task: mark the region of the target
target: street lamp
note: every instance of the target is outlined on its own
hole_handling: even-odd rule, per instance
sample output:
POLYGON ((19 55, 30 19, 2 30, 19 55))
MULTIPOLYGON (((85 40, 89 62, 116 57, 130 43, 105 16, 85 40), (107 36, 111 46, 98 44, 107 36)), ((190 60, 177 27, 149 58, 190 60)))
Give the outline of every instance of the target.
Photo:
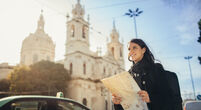
POLYGON ((135 11, 130 9, 127 11, 129 12, 124 14, 132 18, 133 16, 134 21, 135 31, 136 37, 137 39, 137 32, 136 19, 135 17, 139 16, 143 11, 139 11, 139 9, 138 7, 135 11))
POLYGON ((188 57, 184 57, 184 59, 188 60, 189 67, 191 79, 193 89, 194 99, 196 99, 195 90, 193 78, 191 69, 190 60, 192 57, 193 56, 186 56, 188 57))

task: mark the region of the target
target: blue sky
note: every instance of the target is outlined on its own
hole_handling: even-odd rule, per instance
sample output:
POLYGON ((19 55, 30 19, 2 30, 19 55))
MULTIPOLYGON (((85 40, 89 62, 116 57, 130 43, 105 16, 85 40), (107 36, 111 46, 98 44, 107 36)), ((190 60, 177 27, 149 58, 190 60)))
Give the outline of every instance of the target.
MULTIPOLYGON (((197 41, 199 33, 197 22, 201 19, 201 0, 191 0, 191 3, 187 0, 81 0, 81 4, 83 4, 85 8, 85 20, 88 14, 90 15, 90 25, 93 29, 90 30, 90 36, 91 50, 96 51, 97 46, 102 47, 103 54, 106 50, 106 43, 113 26, 113 20, 115 20, 117 30, 119 31, 121 42, 123 38, 124 48, 124 52, 126 67, 125 67, 127 71, 130 67, 130 63, 128 62, 126 57, 128 52, 126 48, 129 40, 135 37, 133 19, 123 15, 128 11, 128 9, 134 9, 138 8, 144 11, 140 16, 136 18, 139 38, 142 38, 148 45, 156 58, 164 65, 165 69, 176 72, 178 76, 182 92, 191 92, 192 88, 187 60, 184 59, 185 56, 194 56, 191 60, 192 73, 194 78, 196 91, 201 92, 201 66, 197 60, 197 56, 201 56, 201 45, 197 41)), ((41 8, 44 10, 45 30, 52 38, 56 45, 56 60, 64 59, 66 34, 66 18, 65 16, 67 12, 71 15, 72 5, 76 3, 76 0, 20 0, 16 1, 10 0, 0 0, 0 50, 1 51, 0 58, 0 63, 7 62, 11 64, 19 64, 21 44, 24 38, 30 34, 35 32, 37 25, 37 21, 39 17, 41 8)))

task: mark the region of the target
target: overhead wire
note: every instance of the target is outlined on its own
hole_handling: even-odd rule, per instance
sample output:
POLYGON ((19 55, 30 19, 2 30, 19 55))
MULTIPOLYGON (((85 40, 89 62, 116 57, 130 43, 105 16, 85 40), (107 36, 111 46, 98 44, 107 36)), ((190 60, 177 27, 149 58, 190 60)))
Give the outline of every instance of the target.
MULTIPOLYGON (((38 1, 40 0, 35 0, 35 1, 44 6, 45 4, 46 6, 46 7, 52 10, 58 14, 63 16, 66 17, 66 15, 54 8, 48 5, 41 2, 38 1)), ((109 36, 105 35, 101 32, 97 30, 93 27, 92 28, 89 24, 88 28, 100 35, 106 37, 107 37, 109 36)), ((69 16, 69 19, 73 19, 74 18, 69 16)), ((77 21, 81 23, 83 23, 78 20, 77 21)), ((85 24, 84 23, 84 25, 85 25, 85 24)))
POLYGON ((108 5, 96 7, 89 8, 86 10, 91 10, 104 8, 113 7, 125 5, 133 3, 141 2, 148 1, 146 0, 133 0, 131 1, 130 1, 118 3, 108 5))
MULTIPOLYGON (((113 7, 117 6, 124 5, 136 2, 142 2, 142 0, 137 0, 133 1, 134 0, 126 2, 119 3, 108 5, 97 7, 89 8, 86 10, 91 10, 103 8, 113 7)), ((58 14, 63 16, 66 17, 66 15, 60 12, 54 8, 48 5, 41 2, 38 1, 40 0, 34 0, 44 6, 45 4, 46 6, 46 7, 54 11, 58 14)), ((89 29, 90 29, 94 32, 101 36, 106 37, 104 38, 108 38, 108 36, 104 34, 100 31, 97 30, 93 27, 89 25, 91 24, 87 25, 89 29)), ((171 57, 167 57, 164 59, 171 59, 185 57, 183 56, 175 56, 171 57)), ((119 16, 113 17, 113 19, 117 19, 122 17, 125 15, 123 15, 119 16)), ((70 19, 74 19, 74 18, 69 16, 70 19)), ((81 23, 83 23, 79 20, 76 21, 81 23)), ((72 4, 73 5, 71 1, 67 0, 72 4)), ((143 0, 143 2, 146 1, 148 0, 143 0)), ((85 23, 84 25, 86 25, 85 23)), ((195 55, 194 56, 195 58, 195 55)))
MULTIPOLYGON (((133 0, 125 2, 124 2, 112 4, 103 6, 95 7, 91 8, 87 8, 87 10, 93 10, 102 8, 106 8, 118 6, 123 5, 134 3, 147 1, 149 0, 133 0)), ((54 8, 46 4, 39 1, 40 0, 34 0, 36 1, 44 6, 44 5, 48 6, 46 7, 49 8, 54 11, 58 14, 63 16, 66 17, 66 15, 65 15, 61 12, 54 8)), ((104 37, 108 37, 108 36, 97 30, 93 27, 89 26, 89 30, 90 29, 100 35, 104 37)), ((116 16, 112 18, 118 19, 124 16, 125 15, 119 15, 121 16, 116 16)), ((72 1, 70 0, 67 1, 69 2, 73 5, 72 1)), ((68 17, 71 18, 72 20, 72 17, 68 17)))

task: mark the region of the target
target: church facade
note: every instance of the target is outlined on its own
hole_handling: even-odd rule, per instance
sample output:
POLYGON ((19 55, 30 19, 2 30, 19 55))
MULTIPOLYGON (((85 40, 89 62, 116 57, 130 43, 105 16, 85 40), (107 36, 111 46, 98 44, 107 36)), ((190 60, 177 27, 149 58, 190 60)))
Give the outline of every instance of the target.
POLYGON ((119 42, 119 35, 114 24, 113 29, 110 35, 111 41, 107 45, 107 51, 104 56, 100 56, 95 52, 90 51, 89 46, 89 22, 84 19, 85 11, 79 0, 72 11, 73 16, 71 20, 67 21, 66 25, 67 29, 66 42, 66 49, 64 63, 65 69, 69 70, 72 78, 70 82, 68 83, 69 87, 67 89, 67 97, 71 98, 79 102, 84 104, 93 110, 112 110, 113 108, 111 100, 112 96, 104 87, 100 80, 106 77, 112 76, 125 70, 124 68, 123 49, 123 44, 119 42))

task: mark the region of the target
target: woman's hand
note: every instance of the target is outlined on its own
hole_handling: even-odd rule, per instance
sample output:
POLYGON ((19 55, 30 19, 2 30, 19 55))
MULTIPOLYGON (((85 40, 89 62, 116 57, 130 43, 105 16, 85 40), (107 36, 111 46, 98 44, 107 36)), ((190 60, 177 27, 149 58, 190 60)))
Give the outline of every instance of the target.
POLYGON ((113 98, 112 96, 112 102, 115 104, 120 104, 122 100, 121 97, 118 96, 114 94, 112 94, 113 98))
POLYGON ((139 95, 142 99, 144 101, 147 103, 150 103, 149 93, 148 95, 147 91, 142 90, 138 92, 139 95))

